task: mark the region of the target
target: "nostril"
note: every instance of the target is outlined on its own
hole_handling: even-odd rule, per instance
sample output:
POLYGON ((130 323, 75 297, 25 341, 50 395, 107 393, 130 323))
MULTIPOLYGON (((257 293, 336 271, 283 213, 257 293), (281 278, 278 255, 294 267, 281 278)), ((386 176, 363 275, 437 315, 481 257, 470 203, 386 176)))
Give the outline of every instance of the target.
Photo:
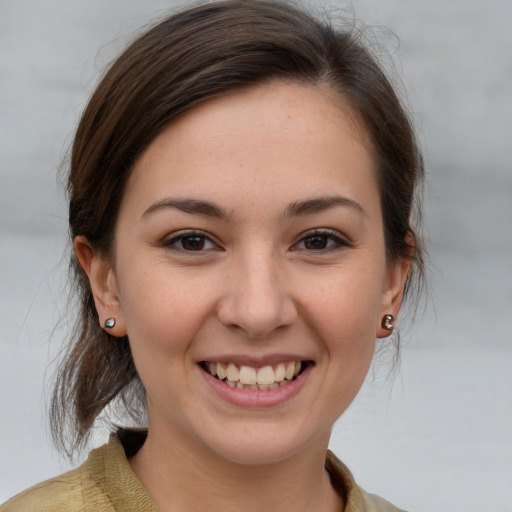
POLYGON ((220 302, 217 308, 217 317, 224 326, 240 331, 244 331, 249 336, 255 338, 264 338, 292 324, 298 316, 295 306, 292 300, 285 295, 270 296, 266 294, 257 295, 248 291, 247 294, 234 294, 220 302))

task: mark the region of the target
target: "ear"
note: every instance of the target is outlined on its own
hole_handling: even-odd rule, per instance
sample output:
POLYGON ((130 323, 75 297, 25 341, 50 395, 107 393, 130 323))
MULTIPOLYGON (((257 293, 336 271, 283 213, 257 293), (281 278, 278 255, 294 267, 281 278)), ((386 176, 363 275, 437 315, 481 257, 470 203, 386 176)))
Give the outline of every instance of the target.
POLYGON ((92 292, 101 327, 104 328, 105 322, 108 318, 115 318, 115 326, 106 331, 116 337, 121 337, 126 335, 125 323, 114 270, 108 258, 94 250, 84 236, 77 236, 74 240, 74 247, 75 253, 83 269, 88 277, 92 292))
POLYGON ((403 292, 406 280, 411 264, 411 258, 404 258, 396 261, 388 265, 387 276, 382 295, 381 305, 377 325, 376 334, 377 338, 384 338, 390 335, 392 331, 385 329, 382 325, 382 319, 384 315, 389 314, 397 318, 402 302, 403 296, 403 292))

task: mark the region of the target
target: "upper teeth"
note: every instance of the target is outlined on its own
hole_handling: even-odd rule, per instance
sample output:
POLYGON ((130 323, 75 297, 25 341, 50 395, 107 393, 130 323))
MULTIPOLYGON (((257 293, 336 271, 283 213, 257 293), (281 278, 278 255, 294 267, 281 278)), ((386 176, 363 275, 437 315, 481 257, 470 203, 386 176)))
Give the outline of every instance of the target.
POLYGON ((284 363, 280 363, 274 366, 266 366, 258 368, 243 365, 239 367, 233 363, 207 363, 207 367, 212 376, 216 376, 221 380, 227 379, 227 381, 236 383, 238 382, 244 385, 267 385, 278 384, 285 380, 292 380, 299 372, 301 368, 301 361, 291 361, 284 363))

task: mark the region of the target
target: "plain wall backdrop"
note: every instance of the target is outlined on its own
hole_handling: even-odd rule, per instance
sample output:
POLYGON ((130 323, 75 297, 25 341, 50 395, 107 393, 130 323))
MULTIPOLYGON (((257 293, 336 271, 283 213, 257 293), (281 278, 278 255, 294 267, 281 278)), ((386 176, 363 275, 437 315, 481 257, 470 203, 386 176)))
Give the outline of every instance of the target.
MULTIPOLYGON (((359 397, 335 427, 331 447, 351 467, 360 485, 410 511, 512 512, 512 211, 512 0, 440 0, 422 1, 390 0, 354 0, 352 4, 330 1, 331 7, 346 8, 365 24, 375 25, 374 36, 389 52, 407 93, 406 98, 427 156, 426 217, 432 296, 428 309, 405 334, 401 372, 393 384, 386 376, 386 361, 376 365, 376 375, 366 383, 359 397)), ((174 7, 188 3, 159 0, 0 0, 0 502, 33 484, 71 467, 52 450, 47 431, 46 402, 54 368, 51 364, 68 329, 66 312, 66 204, 58 173, 82 109, 104 66, 121 50, 134 32, 174 7)), ((92 443, 104 443, 107 435, 99 430, 92 443)))

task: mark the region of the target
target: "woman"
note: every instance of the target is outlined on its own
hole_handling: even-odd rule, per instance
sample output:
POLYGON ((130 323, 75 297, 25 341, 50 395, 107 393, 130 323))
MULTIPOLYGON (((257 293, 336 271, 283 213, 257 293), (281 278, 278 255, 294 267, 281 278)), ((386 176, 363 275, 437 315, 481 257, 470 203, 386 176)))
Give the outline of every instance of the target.
POLYGON ((241 510, 390 511, 399 509, 359 488, 348 470, 327 448, 332 425, 354 399, 369 369, 377 338, 391 336, 404 294, 422 270, 421 244, 410 221, 422 164, 412 128, 388 80, 354 33, 342 32, 287 3, 272 1, 231 0, 193 8, 167 18, 138 38, 112 65, 94 93, 82 117, 74 140, 69 177, 69 219, 74 248, 72 264, 81 301, 81 315, 57 384, 52 407, 53 432, 58 443, 72 451, 83 444, 103 409, 132 416, 139 428, 121 428, 79 468, 22 493, 3 506, 1 511, 156 510, 241 510), (71 424, 71 442, 65 434, 71 424))

